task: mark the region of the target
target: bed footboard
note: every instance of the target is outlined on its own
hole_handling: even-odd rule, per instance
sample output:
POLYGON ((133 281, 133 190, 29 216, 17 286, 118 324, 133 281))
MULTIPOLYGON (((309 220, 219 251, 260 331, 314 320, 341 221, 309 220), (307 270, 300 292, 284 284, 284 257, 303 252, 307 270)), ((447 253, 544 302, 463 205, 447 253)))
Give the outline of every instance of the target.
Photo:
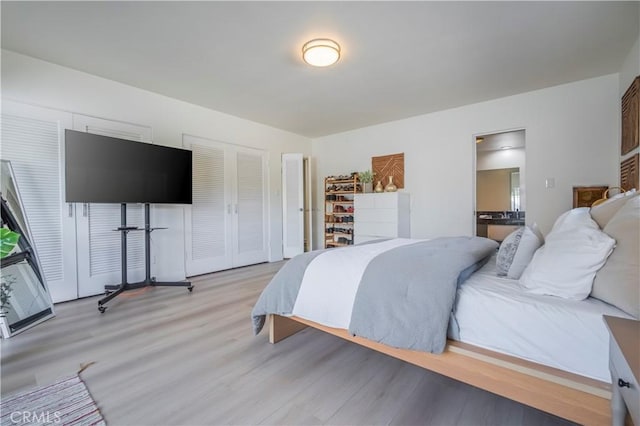
POLYGON ((442 354, 437 355, 428 353, 396 348, 362 338, 351 336, 346 330, 327 327, 301 318, 269 315, 270 342, 275 343, 309 326, 432 371, 561 417, 585 425, 596 425, 611 424, 610 405, 611 393, 609 384, 499 353, 494 352, 463 343, 450 341, 442 354))
POLYGON ((308 327, 307 325, 286 317, 272 314, 273 315, 268 315, 269 333, 269 342, 274 344, 308 327))

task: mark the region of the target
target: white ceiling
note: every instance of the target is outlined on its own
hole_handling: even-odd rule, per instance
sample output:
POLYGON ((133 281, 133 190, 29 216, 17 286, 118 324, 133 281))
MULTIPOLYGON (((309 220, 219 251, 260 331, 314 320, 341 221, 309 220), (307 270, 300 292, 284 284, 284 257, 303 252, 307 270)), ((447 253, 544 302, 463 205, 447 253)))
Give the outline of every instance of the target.
POLYGON ((10 50, 310 137, 315 137, 611 73, 618 73, 638 34, 639 2, 239 2, 17 2, 1 1, 2 47, 10 50), (334 67, 313 69, 301 61, 301 44, 315 37, 331 37, 342 45, 342 58, 334 67))

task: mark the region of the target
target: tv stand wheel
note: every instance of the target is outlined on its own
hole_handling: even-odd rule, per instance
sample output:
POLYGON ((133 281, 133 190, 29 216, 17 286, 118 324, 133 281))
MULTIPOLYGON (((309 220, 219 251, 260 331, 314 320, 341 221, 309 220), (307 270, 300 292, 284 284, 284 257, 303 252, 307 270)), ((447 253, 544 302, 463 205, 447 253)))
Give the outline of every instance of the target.
POLYGON ((194 287, 193 286, 189 286, 188 288, 187 286, 188 291, 191 293, 192 292, 194 287))
POLYGON ((98 306, 98 311, 99 309, 100 313, 104 313, 106 311, 107 307, 103 306, 98 306))

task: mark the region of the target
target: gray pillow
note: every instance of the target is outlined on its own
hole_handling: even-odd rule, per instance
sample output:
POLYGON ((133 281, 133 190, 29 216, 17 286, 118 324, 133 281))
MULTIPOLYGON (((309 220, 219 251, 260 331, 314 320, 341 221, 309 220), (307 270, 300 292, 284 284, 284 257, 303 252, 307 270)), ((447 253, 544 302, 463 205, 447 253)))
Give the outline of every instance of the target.
POLYGON ((631 197, 608 222, 603 230, 607 234, 616 240, 616 246, 606 263, 596 274, 592 289, 591 296, 615 306, 636 318, 640 318, 640 197, 631 197))
POLYGON ((536 251, 544 242, 543 237, 535 223, 531 226, 521 227, 507 236, 501 245, 496 258, 496 264, 497 274, 512 279, 519 279, 525 269, 532 259, 536 251))
POLYGON ((533 225, 524 227, 517 250, 514 256, 510 267, 507 274, 507 278, 514 279, 519 279, 522 274, 533 258, 535 253, 544 242, 544 238, 538 228, 536 222, 533 225))
POLYGON ((497 254, 496 263, 497 276, 507 276, 512 263, 517 251, 523 233, 525 228, 521 227, 514 231, 505 238, 501 244, 497 254))

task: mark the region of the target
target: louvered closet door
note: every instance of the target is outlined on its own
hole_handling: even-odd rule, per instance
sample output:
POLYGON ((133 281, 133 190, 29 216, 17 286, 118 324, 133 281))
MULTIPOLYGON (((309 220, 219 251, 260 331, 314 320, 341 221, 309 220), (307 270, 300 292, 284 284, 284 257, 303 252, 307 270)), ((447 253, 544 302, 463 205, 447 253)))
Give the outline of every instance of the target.
POLYGON ((62 140, 65 128, 71 127, 71 114, 67 113, 24 105, 7 101, 2 101, 2 159, 11 161, 30 227, 35 248, 53 301, 58 302, 77 298, 75 214, 73 205, 65 204, 63 196, 64 176, 62 165, 62 140))
MULTIPOLYGON (((121 280, 121 235, 115 229, 121 226, 120 204, 88 204, 78 203, 76 207, 78 212, 77 222, 78 250, 78 295, 84 297, 104 293, 104 286, 108 284, 119 284, 121 280)), ((73 118, 73 126, 75 130, 142 142, 151 142, 151 128, 75 114, 73 118)), ((127 244, 128 282, 136 282, 144 279, 144 231, 128 232, 127 244)), ((127 204, 127 225, 144 228, 144 212, 142 204, 127 204)))
POLYGON ((266 226, 267 218, 266 152, 248 148, 236 147, 234 154, 235 163, 233 225, 233 267, 242 266, 268 261, 266 226))
POLYGON ((299 153, 282 154, 282 177, 283 199, 283 257, 290 258, 304 252, 304 192, 303 169, 303 155, 299 153))
POLYGON ((191 276, 232 268, 231 219, 232 208, 230 190, 230 181, 227 177, 231 169, 229 156, 226 154, 227 146, 210 140, 184 135, 183 140, 183 146, 193 151, 192 205, 185 208, 185 242, 186 268, 187 276, 191 276))

